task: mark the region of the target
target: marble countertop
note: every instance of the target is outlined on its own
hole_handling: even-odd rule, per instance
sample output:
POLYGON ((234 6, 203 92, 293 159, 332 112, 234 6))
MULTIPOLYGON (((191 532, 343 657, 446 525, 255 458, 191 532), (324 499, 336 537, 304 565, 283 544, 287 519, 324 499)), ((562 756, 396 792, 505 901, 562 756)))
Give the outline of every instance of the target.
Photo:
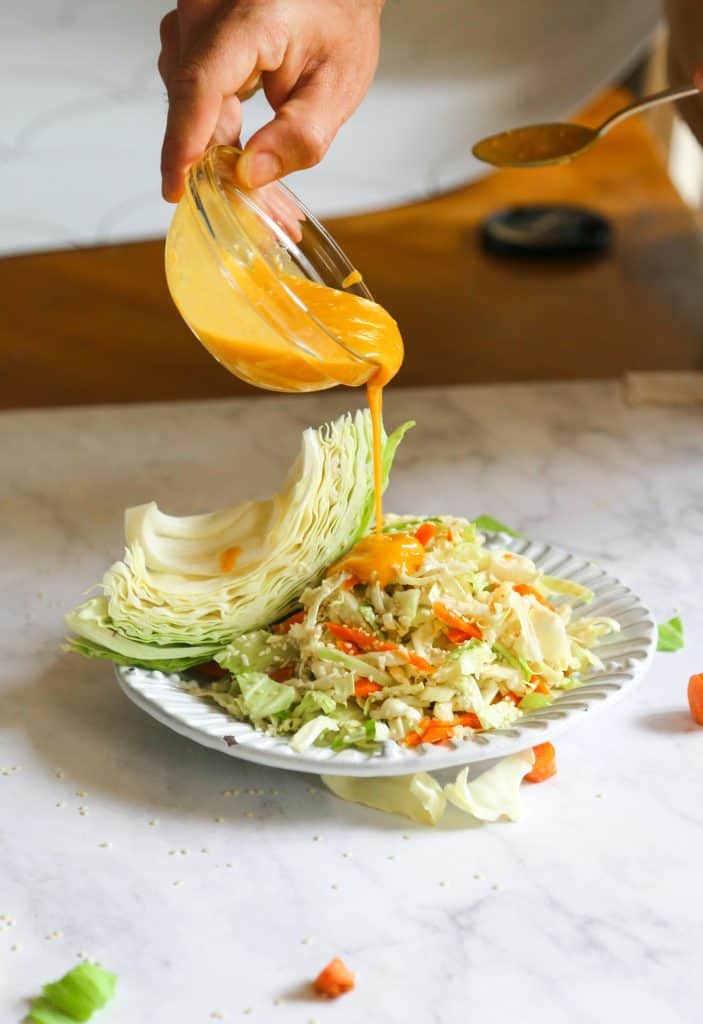
POLYGON ((419 422, 400 452, 387 501, 390 510, 494 514, 526 532, 595 558, 638 591, 660 619, 681 612, 689 639, 681 654, 660 655, 637 694, 559 740, 559 776, 543 786, 525 787, 526 816, 520 823, 435 831, 338 801, 314 778, 239 763, 174 735, 140 712, 120 692, 108 667, 59 653, 62 611, 77 601, 121 548, 121 509, 152 498, 174 512, 204 510, 275 490, 297 449, 299 430, 337 414, 359 397, 345 393, 308 397, 8 413, 0 415, 0 577, 2 584, 0 644, 0 1020, 20 1022, 28 998, 87 954, 120 975, 119 996, 101 1020, 118 1024, 205 1024, 214 1019, 289 1024, 371 1024, 491 1022, 682 1024, 699 1019, 703 995, 700 857, 703 840, 703 734, 686 713, 685 681, 703 666, 700 571, 703 563, 703 408, 626 408, 614 383, 390 392, 386 416, 389 426, 411 416, 419 422), (331 1006, 310 1001, 304 984, 334 955, 342 955, 358 975, 358 990, 331 1006))

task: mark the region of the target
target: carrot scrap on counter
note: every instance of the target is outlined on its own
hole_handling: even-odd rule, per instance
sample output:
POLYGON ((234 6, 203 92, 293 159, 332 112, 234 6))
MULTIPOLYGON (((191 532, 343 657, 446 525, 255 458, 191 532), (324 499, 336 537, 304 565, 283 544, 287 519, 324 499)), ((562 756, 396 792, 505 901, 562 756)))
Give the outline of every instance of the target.
POLYGON ((435 602, 432 606, 432 610, 435 617, 450 627, 453 636, 461 634, 462 640, 453 639, 452 642, 463 642, 469 639, 483 640, 483 634, 479 626, 458 613, 454 612, 441 602, 435 602))
POLYGON ((330 999, 334 999, 354 989, 355 985, 355 976, 347 967, 341 958, 337 957, 328 963, 315 980, 313 986, 316 993, 330 999))
POLYGON ((540 783, 557 774, 556 754, 554 746, 550 743, 546 742, 533 747, 533 751, 535 758, 534 764, 530 772, 525 775, 525 781, 532 783, 540 783))
POLYGON ((535 588, 527 584, 521 583, 513 584, 513 590, 522 596, 532 595, 540 604, 555 612, 554 606, 535 588))
POLYGON ((703 673, 698 673, 690 677, 688 688, 688 701, 692 717, 697 724, 703 726, 703 673))
POLYGON ((355 696, 359 698, 364 698, 372 693, 381 691, 383 686, 370 679, 363 677, 356 680, 355 685, 355 696))
POLYGON ((297 612, 280 622, 272 626, 272 632, 280 635, 287 633, 294 624, 301 623, 305 617, 305 611, 303 610, 297 612))
POLYGON ((415 537, 423 547, 427 547, 429 543, 433 540, 437 533, 437 527, 434 523, 428 522, 423 522, 415 533, 415 537))

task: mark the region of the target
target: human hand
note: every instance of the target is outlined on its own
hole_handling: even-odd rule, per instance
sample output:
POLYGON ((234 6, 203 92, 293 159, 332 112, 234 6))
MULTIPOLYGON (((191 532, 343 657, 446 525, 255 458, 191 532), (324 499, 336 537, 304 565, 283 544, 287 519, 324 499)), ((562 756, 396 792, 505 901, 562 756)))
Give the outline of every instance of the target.
POLYGON ((161 51, 158 68, 168 91, 169 107, 162 156, 162 191, 166 200, 176 202, 182 194, 185 173, 211 143, 237 144, 242 126, 242 100, 260 82, 276 116, 249 139, 236 170, 243 186, 257 188, 295 170, 313 166, 321 160, 339 128, 356 109, 370 86, 377 65, 380 41, 380 16, 383 0, 178 0, 177 9, 168 13, 161 22, 161 51))

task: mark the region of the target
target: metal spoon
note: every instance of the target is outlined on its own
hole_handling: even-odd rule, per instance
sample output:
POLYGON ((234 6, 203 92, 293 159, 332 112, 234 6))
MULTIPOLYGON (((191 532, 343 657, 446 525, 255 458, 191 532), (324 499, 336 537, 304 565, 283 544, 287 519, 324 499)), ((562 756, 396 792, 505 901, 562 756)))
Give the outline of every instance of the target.
POLYGON ((472 152, 477 159, 498 167, 538 167, 567 161, 581 154, 619 123, 630 116, 661 103, 670 102, 701 93, 699 89, 692 86, 670 88, 639 100, 621 109, 596 128, 568 122, 539 124, 512 129, 483 139, 474 145, 472 152))

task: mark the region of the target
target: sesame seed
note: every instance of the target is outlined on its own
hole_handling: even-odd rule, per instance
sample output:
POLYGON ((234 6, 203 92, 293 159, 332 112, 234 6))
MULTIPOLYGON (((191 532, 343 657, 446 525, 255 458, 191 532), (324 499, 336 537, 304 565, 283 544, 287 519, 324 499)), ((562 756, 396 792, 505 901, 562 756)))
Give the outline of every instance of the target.
POLYGON ((174 855, 178 852, 174 849, 168 851, 169 855, 173 856, 174 855))
POLYGON ((233 864, 231 863, 225 863, 227 864, 225 866, 229 869, 233 868, 233 864))
POLYGON ((249 1007, 250 1008, 245 1008, 242 1012, 244 1013, 242 1014, 248 1015, 252 1013, 252 1009, 249 1007))
POLYGON ((479 880, 483 880, 485 876, 483 874, 479 873, 475 873, 473 876, 474 879, 479 880))
POLYGON ((222 796, 227 797, 231 797, 232 795, 232 791, 230 790, 225 790, 222 792, 222 796))
POLYGON ((352 856, 351 852, 347 851, 345 852, 343 852, 342 856, 347 859, 352 857, 352 856))
POLYGON ((387 860, 392 861, 394 861, 395 860, 395 856, 393 855, 388 855, 387 860))
POLYGON ((179 886, 183 884, 182 881, 183 880, 175 880, 173 883, 174 886, 179 886))
POLYGON ((257 817, 253 811, 249 811, 245 813, 245 817, 248 819, 253 820, 257 817))
POLYGON ((151 819, 148 823, 150 827, 156 827, 159 823, 158 819, 151 819))
POLYGON ((310 937, 306 937, 301 940, 301 944, 307 945, 311 943, 312 939, 310 937))
POLYGON ((500 884, 498 883, 494 883, 491 888, 496 891, 500 889, 500 884))
POLYGON ((447 886, 447 882, 443 880, 439 882, 439 886, 441 887, 445 887, 447 886))
POLYGON ((406 834, 405 834, 401 836, 403 840, 410 840, 410 835, 406 834))
POLYGON ((595 796, 596 798, 601 799, 602 799, 604 795, 601 791, 601 793, 596 793, 595 796))
POLYGON ((218 816, 214 818, 215 823, 222 823, 224 822, 224 818, 220 816, 218 816))
POLYGON ((75 792, 75 796, 81 798, 85 798, 87 795, 86 791, 79 790, 75 792))
POLYGON ((11 945, 10 950, 13 952, 17 952, 21 950, 22 948, 21 944, 16 944, 11 945))
POLYGON ((331 889, 336 891, 339 890, 339 885, 335 883, 334 882, 331 886, 331 889))
POLYGON ((59 769, 55 771, 55 777, 59 779, 63 779, 65 775, 64 771, 60 769, 59 769))
POLYGON ((98 844, 100 848, 110 848, 112 844, 109 842, 105 841, 98 844))
POLYGON ((186 848, 180 850, 180 854, 183 855, 187 855, 189 854, 189 850, 186 848))
POLYGON ((54 805, 58 808, 62 808, 66 806, 65 802, 61 801, 59 801, 54 805))
POLYGON ((221 1011, 217 1010, 213 1010, 210 1014, 211 1019, 224 1020, 225 1014, 221 1011))
POLYGON ((315 835, 311 838, 313 838, 313 841, 317 842, 321 841, 322 837, 319 835, 315 835))
POLYGON ((201 851, 201 853, 205 854, 209 854, 210 852, 209 848, 202 848, 201 851))

